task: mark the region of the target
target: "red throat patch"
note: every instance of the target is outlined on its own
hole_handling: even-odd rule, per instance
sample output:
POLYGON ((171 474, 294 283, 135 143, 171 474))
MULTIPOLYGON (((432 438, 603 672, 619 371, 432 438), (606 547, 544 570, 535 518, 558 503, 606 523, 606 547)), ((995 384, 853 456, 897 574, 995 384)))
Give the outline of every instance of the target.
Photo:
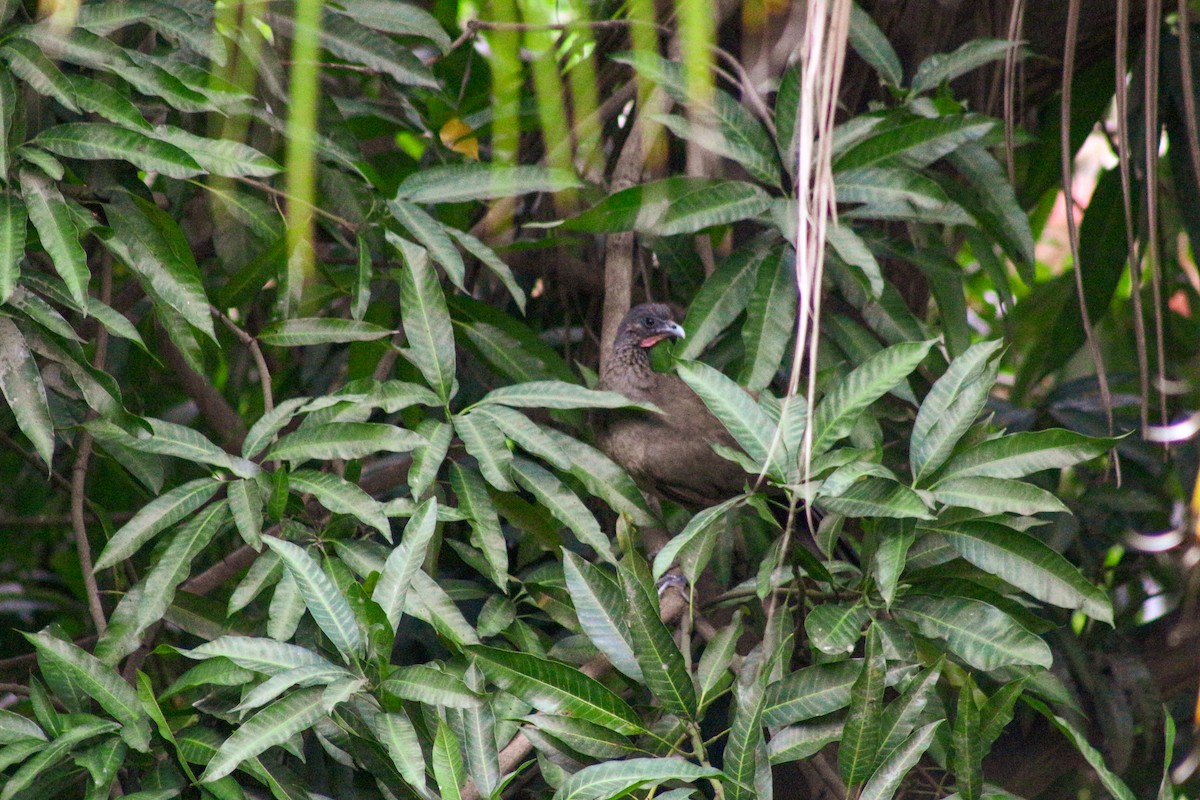
POLYGON ((639 343, 642 348, 648 348, 665 339, 669 338, 670 334, 658 334, 656 335, 644 338, 639 343))

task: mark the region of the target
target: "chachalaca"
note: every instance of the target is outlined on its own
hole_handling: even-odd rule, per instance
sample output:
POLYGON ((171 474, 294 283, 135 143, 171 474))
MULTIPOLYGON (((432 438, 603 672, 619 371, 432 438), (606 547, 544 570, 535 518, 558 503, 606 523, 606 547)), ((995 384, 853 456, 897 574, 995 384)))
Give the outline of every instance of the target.
POLYGON ((653 402, 663 413, 619 409, 597 415, 597 437, 600 448, 625 469, 645 490, 694 510, 716 504, 743 492, 751 477, 737 464, 720 456, 712 448, 713 443, 739 450, 735 440, 690 387, 678 376, 653 371, 648 352, 653 345, 667 338, 684 338, 684 332, 668 305, 651 303, 636 306, 627 313, 618 328, 609 357, 601 369, 598 388, 619 392, 632 400, 653 402))

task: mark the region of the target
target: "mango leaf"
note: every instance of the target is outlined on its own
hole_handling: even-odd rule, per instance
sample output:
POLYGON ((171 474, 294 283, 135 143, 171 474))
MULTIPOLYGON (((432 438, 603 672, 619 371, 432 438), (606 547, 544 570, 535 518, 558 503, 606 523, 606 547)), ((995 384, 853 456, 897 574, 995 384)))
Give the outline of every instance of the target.
POLYGON ((223 743, 210 761, 199 781, 210 784, 229 774, 243 762, 256 757, 271 747, 285 743, 293 736, 311 727, 331 713, 334 707, 349 698, 361 685, 362 681, 357 679, 331 685, 300 689, 273 703, 240 725, 234 733, 223 743))
POLYGON ((466 783, 467 777, 464 766, 460 744, 449 726, 444 719, 438 719, 437 731, 434 742, 432 756, 432 765, 434 774, 442 800, 462 800, 462 788, 466 783))
POLYGON ((393 200, 388 202, 388 209, 395 220, 400 223, 413 238, 426 249, 432 259, 443 267, 451 281, 459 288, 464 288, 465 272, 465 265, 461 256, 443 224, 413 203, 397 200, 393 200))
POLYGON ((517 696, 544 713, 570 715, 591 721, 622 734, 635 735, 645 732, 639 716, 624 700, 602 684, 571 666, 538 656, 479 645, 465 647, 467 652, 476 657, 476 662, 490 681, 506 691, 517 696))
POLYGON ((1010 665, 1029 664, 1048 668, 1052 662, 1051 652, 1045 642, 1021 626, 1008 615, 992 606, 974 599, 958 597, 932 597, 912 596, 897 600, 891 608, 898 618, 914 623, 922 635, 945 640, 953 653, 975 668, 987 671, 1010 665))
POLYGON ((875 70, 883 82, 893 87, 899 87, 903 79, 903 70, 899 59, 886 36, 866 11, 856 3, 851 6, 850 25, 848 35, 849 43, 856 53, 875 70))
POLYGON ((404 256, 405 268, 400 273, 400 298, 403 326, 409 344, 404 356, 418 369, 443 402, 448 402, 457 389, 453 332, 445 299, 435 271, 431 267, 423 250, 387 230, 385 236, 404 256))
POLYGON ((636 408, 653 412, 659 411, 653 404, 633 401, 618 392, 595 390, 562 381, 547 380, 523 383, 499 388, 491 391, 474 405, 479 406, 494 404, 520 408, 577 409, 585 408, 636 408))
POLYGON ((851 689, 850 702, 842 738, 837 751, 841 776, 849 787, 865 782, 875 769, 878 758, 880 741, 880 718, 886 674, 886 663, 882 651, 882 643, 878 628, 873 624, 867 633, 863 666, 851 689))
POLYGON ((769 726, 788 725, 828 714, 846 707, 850 703, 851 689, 862 669, 863 662, 859 659, 832 663, 814 665, 794 672, 771 684, 768 688, 764 706, 763 722, 769 726))
POLYGON ((750 395, 733 381, 714 368, 701 362, 681 362, 676 366, 680 376, 704 402, 749 456, 760 464, 765 463, 775 432, 775 424, 750 395))
POLYGON ((1064 513, 1070 511, 1055 495, 1030 483, 1010 479, 983 477, 953 478, 939 482, 931 494, 934 499, 947 505, 976 509, 987 514, 999 514, 1006 513, 1030 516, 1039 513, 1064 513))
POLYGON ((642 670, 634 653, 635 644, 627 623, 628 605, 621 586, 600 568, 592 565, 572 552, 563 549, 563 569, 565 582, 581 627, 593 644, 607 657, 614 667, 639 683, 643 682, 642 670))
POLYGON ((189 178, 206 172, 189 153, 174 144, 151 138, 144 133, 106 123, 84 123, 62 124, 45 129, 34 138, 31 143, 63 157, 87 160, 117 160, 126 161, 147 172, 155 172, 174 178, 189 178))
POLYGON ((728 224, 756 216, 771 206, 771 197, 756 185, 737 181, 678 176, 638 185, 611 195, 590 209, 564 222, 563 227, 568 230, 592 233, 612 233, 630 230, 645 234, 664 236, 696 232, 713 226, 728 224))
POLYGON ((90 275, 85 253, 80 241, 81 236, 66 201, 57 187, 43 174, 38 170, 23 169, 20 173, 20 186, 27 214, 37 232, 43 248, 50 257, 55 269, 66 285, 77 307, 86 308, 90 275))
POLYGON ((32 443, 37 454, 49 469, 53 459, 54 441, 54 426, 46 393, 40 371, 27 342, 16 324, 8 317, 0 317, 0 391, 16 419, 18 427, 32 443))
POLYGON ((872 356, 853 370, 843 379, 817 405, 812 422, 814 429, 812 452, 814 456, 822 454, 837 441, 848 436, 860 414, 876 400, 884 395, 910 374, 925 357, 933 345, 933 341, 907 342, 891 346, 872 356))
POLYGON ((404 608, 405 600, 414 576, 424 562, 429 543, 436 529, 438 501, 432 497, 422 502, 406 525, 400 544, 390 552, 371 598, 382 608, 393 631, 398 627, 404 608))
MULTIPOLYGON (((24 256, 25 249, 27 217, 24 204, 8 193, 0 193, 0 303, 7 304, 17 284, 20 274, 20 263, 24 256)), ((3 164, 4 156, 0 155, 0 174, 6 174, 3 164)), ((5 141, 4 131, 0 129, 0 144, 5 141)), ((0 89, 6 78, 0 77, 0 89)), ((6 148, 0 146, 0 153, 6 153, 6 148)), ((3 94, 0 90, 0 104, 4 99, 3 94)))
POLYGON ((960 686, 955 718, 951 735, 952 751, 950 765, 955 777, 955 787, 962 800, 979 800, 983 783, 982 760, 985 753, 981 738, 979 709, 974 700, 975 683, 968 675, 965 682, 960 686))
POLYGON ((937 732, 945 720, 938 720, 920 728, 894 749, 875 771, 863 788, 858 800, 891 800, 906 775, 919 760, 932 743, 937 732))
POLYGON ((761 240, 738 249, 719 264, 717 269, 705 282, 690 304, 684 326, 687 335, 677 355, 683 359, 696 359, 712 341, 745 310, 762 264, 770 262, 779 249, 768 247, 761 240))
POLYGON ((938 480, 978 476, 998 478, 1019 478, 1048 469, 1063 469, 1101 455, 1113 446, 1113 441, 1105 438, 1094 438, 1063 429, 1046 430, 1017 433, 982 442, 953 457, 939 473, 938 480))
POLYGON ((346 598, 315 561, 304 549, 292 543, 273 537, 264 537, 263 542, 279 555, 288 571, 293 577, 315 622, 346 661, 360 654, 364 644, 363 633, 346 598))
POLYGON ((691 675, 671 632, 661 620, 657 593, 645 564, 636 555, 620 563, 618 571, 627 604, 626 620, 634 646, 634 655, 640 666, 644 683, 654 697, 658 699, 666 710, 684 719, 695 719, 697 710, 696 697, 691 675))
POLYGON ((392 335, 392 331, 369 322, 334 318, 295 318, 273 322, 265 326, 257 337, 266 345, 283 347, 295 347, 331 343, 341 343, 361 341, 372 341, 392 335))
POLYGON ((400 183, 395 199, 424 204, 452 203, 500 198, 540 192, 554 193, 571 188, 581 188, 582 184, 576 176, 567 171, 534 166, 496 166, 478 162, 466 164, 436 166, 415 171, 400 183))
POLYGON ((920 94, 935 88, 981 66, 1004 57, 1007 52, 1019 44, 1005 39, 993 39, 980 38, 971 40, 950 53, 940 53, 929 56, 919 65, 911 86, 912 93, 920 94))
POLYGON ((332 512, 351 515, 364 524, 377 530, 390 542, 391 538, 390 525, 380 503, 359 487, 336 474, 311 470, 295 470, 289 476, 289 489, 298 493, 311 494, 326 508, 332 512))
POLYGON ((953 361, 948 369, 933 385, 921 405, 913 428, 910 452, 910 462, 915 484, 920 485, 923 478, 937 470, 950 455, 954 447, 974 422, 985 405, 996 376, 998 365, 992 358, 1004 344, 1000 340, 975 344, 953 361))
POLYGON ((510 469, 512 477, 538 500, 539 504, 570 529, 582 543, 588 545, 602 558, 610 563, 615 563, 616 559, 608 539, 593 515, 576 495, 551 473, 533 462, 520 458, 513 458, 510 469))
POLYGON ((1089 616, 1100 621, 1112 623, 1112 606, 1106 594, 1086 580, 1080 571, 1065 558, 1034 537, 1001 524, 984 521, 969 521, 951 525, 932 526, 928 528, 943 536, 967 560, 984 570, 1002 578, 1017 588, 1044 602, 1062 607, 1081 610, 1089 616))
POLYGON ((115 533, 96 560, 95 571, 106 569, 128 558, 157 533, 184 519, 214 496, 222 483, 214 478, 200 478, 175 488, 145 505, 123 526, 115 533))
POLYGON ((996 121, 980 115, 966 114, 929 118, 919 117, 884 129, 867 137, 836 158, 834 165, 835 172, 870 166, 905 166, 918 169, 925 167, 961 146, 981 139, 995 128, 996 121))
POLYGON ((429 443, 415 433, 386 423, 348 422, 331 422, 306 426, 281 438, 266 453, 265 460, 282 460, 300 462, 312 459, 348 459, 359 458, 379 452, 407 452, 429 443))
POLYGON ((773 380, 780 367, 795 327, 797 302, 794 271, 794 250, 785 247, 780 258, 765 261, 761 267, 748 303, 746 324, 742 329, 743 342, 747 357, 738 381, 752 391, 761 391, 773 380))
POLYGON ((602 798, 621 797, 640 787, 655 786, 667 781, 694 781, 721 776, 721 771, 711 767, 701 766, 677 757, 659 758, 636 758, 593 765, 582 769, 570 777, 553 795, 552 800, 598 800, 602 798))
POLYGON ((122 738, 138 752, 149 753, 150 739, 149 720, 141 706, 134 689, 122 679, 116 670, 80 648, 44 632, 23 635, 37 650, 39 665, 44 672, 57 671, 99 704, 109 715, 121 725, 122 738))

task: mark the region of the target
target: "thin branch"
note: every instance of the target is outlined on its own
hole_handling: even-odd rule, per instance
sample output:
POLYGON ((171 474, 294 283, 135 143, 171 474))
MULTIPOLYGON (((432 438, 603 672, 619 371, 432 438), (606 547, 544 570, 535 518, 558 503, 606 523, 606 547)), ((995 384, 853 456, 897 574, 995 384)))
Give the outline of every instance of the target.
POLYGON ((264 411, 270 413, 274 408, 272 381, 268 366, 256 338, 245 331, 230 318, 214 306, 210 306, 210 313, 222 322, 249 351, 254 359, 259 371, 259 378, 262 388, 264 411))
MULTIPOLYGON (((287 192, 260 181, 240 175, 237 180, 247 185, 291 202, 304 202, 291 197, 287 192)), ((303 203, 316 213, 342 226, 352 233, 357 233, 361 226, 340 216, 311 204, 303 203)))

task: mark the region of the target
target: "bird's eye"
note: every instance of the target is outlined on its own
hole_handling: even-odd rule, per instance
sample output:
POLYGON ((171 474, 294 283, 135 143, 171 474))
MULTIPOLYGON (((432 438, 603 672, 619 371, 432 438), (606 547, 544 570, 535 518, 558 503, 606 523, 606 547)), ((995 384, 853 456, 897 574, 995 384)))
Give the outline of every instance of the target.
POLYGON ((655 318, 648 316, 643 318, 642 323, 647 327, 653 327, 655 323, 655 318))

